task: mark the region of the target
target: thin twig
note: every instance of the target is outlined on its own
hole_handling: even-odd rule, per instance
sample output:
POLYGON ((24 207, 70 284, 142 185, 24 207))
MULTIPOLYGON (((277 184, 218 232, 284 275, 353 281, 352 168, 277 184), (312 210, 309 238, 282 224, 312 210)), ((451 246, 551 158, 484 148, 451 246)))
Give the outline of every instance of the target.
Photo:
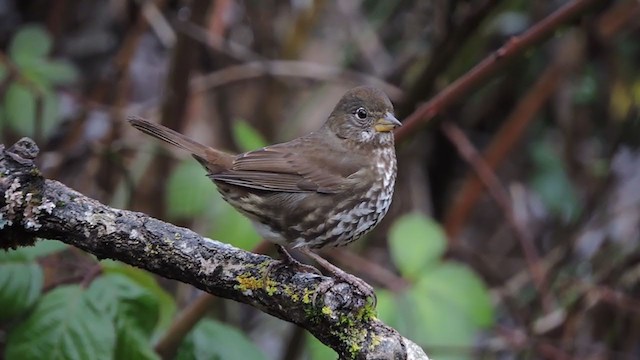
POLYGON ((552 34, 560 26, 569 21, 599 0, 576 0, 567 4, 537 23, 522 35, 513 37, 499 49, 495 51, 461 77, 441 91, 434 97, 416 110, 404 120, 402 127, 395 131, 395 136, 398 141, 404 140, 416 131, 417 129, 474 88, 481 84, 498 70, 503 68, 507 62, 552 34))
POLYGON ((186 336, 193 328, 207 313, 207 312, 215 302, 217 297, 208 293, 202 293, 184 309, 177 315, 167 330, 154 346, 154 350, 160 355, 162 359, 173 359, 180 345, 186 336))
POLYGON ((342 264, 347 265, 352 269, 357 269, 359 274, 364 274, 391 291, 399 292, 407 288, 409 284, 406 280, 401 277, 396 275, 388 269, 372 261, 370 261, 346 249, 334 249, 328 254, 342 264))
POLYGON ((520 222, 514 214, 509 196, 496 175, 461 130, 451 122, 443 122, 441 128, 456 148, 459 154, 469 163, 485 186, 496 203, 502 211, 505 218, 512 228, 521 245, 528 266, 537 289, 541 295, 544 308, 548 311, 553 307, 546 290, 545 277, 544 269, 540 266, 540 257, 534 246, 533 241, 529 233, 520 222))
MULTIPOLYGON (((517 145, 527 126, 531 122, 542 107, 552 95, 562 76, 561 67, 555 63, 548 67, 528 93, 523 96, 516 107, 508 117, 502 127, 491 141, 489 147, 482 153, 488 167, 495 170, 503 160, 510 154, 513 147, 517 145)), ((483 186, 476 173, 470 173, 464 181, 456 195, 454 202, 449 209, 444 222, 447 232, 451 238, 456 238, 462 229, 465 222, 483 191, 483 186)))
POLYGON ((403 91, 398 87, 374 76, 359 72, 321 64, 302 61, 272 60, 270 61, 257 61, 231 66, 193 79, 191 83, 194 92, 204 92, 218 87, 236 82, 267 76, 293 77, 306 78, 323 81, 348 82, 359 84, 365 83, 379 87, 387 93, 392 100, 397 101, 402 99, 403 91))

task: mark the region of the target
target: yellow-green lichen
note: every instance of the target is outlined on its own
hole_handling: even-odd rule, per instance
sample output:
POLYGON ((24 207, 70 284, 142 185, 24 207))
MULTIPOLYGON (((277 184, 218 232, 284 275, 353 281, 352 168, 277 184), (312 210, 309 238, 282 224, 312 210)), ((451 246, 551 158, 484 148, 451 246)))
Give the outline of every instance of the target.
POLYGON ((370 351, 374 350, 377 346, 381 344, 381 339, 379 335, 373 335, 371 342, 368 348, 369 348, 370 351))
POLYGON ((350 315, 340 315, 339 320, 339 325, 342 326, 346 327, 350 327, 354 325, 354 321, 352 319, 350 315))
POLYGON ((356 343, 352 343, 349 348, 350 355, 354 358, 355 358, 362 348, 361 345, 360 345, 356 343))
POLYGON ((244 273, 236 277, 236 281, 239 283, 234 288, 242 292, 251 291, 261 289, 264 283, 262 279, 258 279, 254 277, 249 273, 244 273))
POLYGON ((265 290, 266 292, 269 296, 273 296, 276 292, 277 294, 277 283, 273 280, 268 279, 266 282, 265 286, 265 290))
POLYGON ((312 290, 310 290, 307 288, 305 288, 304 291, 302 299, 302 302, 305 304, 310 304, 311 302, 311 295, 312 295, 316 292, 312 290))
POLYGON ((284 294, 288 297, 295 303, 299 302, 300 301, 300 297, 298 293, 294 291, 290 285, 289 284, 285 284, 282 289, 283 294, 284 294))
POLYGON ((355 358, 358 353, 362 350, 362 344, 366 341, 367 331, 364 329, 360 329, 351 331, 351 336, 347 337, 346 341, 347 340, 349 344, 349 351, 352 358, 355 358))
POLYGON ((333 312, 331 308, 328 306, 324 306, 322 309, 322 313, 325 315, 330 316, 332 316, 333 312))
POLYGON ((359 320, 364 321, 368 321, 376 319, 377 315, 377 313, 374 305, 373 304, 368 302, 363 307, 359 308, 356 314, 356 318, 359 320))

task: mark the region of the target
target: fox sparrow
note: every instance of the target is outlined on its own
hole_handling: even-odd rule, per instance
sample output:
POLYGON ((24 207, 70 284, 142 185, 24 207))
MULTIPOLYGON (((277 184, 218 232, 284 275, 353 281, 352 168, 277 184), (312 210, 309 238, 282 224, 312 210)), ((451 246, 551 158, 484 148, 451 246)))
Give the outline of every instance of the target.
POLYGON ((394 117, 392 103, 383 92, 375 88, 362 86, 350 90, 341 98, 326 122, 319 130, 288 142, 273 145, 238 155, 232 155, 204 145, 170 129, 136 117, 129 117, 128 121, 139 130, 192 153, 193 157, 203 165, 225 200, 252 221, 261 236, 277 244, 288 261, 293 261, 281 245, 288 245, 300 249, 337 277, 354 285, 366 293, 373 291, 364 281, 339 269, 309 250, 326 246, 342 246, 356 240, 371 230, 386 214, 391 202, 396 174, 396 160, 392 130, 402 124, 394 117))

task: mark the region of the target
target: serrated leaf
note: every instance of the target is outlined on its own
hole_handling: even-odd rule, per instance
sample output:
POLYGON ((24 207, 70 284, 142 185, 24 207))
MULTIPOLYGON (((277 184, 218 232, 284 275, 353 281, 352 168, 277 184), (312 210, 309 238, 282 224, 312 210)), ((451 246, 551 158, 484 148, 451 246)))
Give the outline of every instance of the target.
POLYGON ((118 274, 108 274, 100 277, 93 281, 87 292, 87 295, 95 305, 99 309, 105 313, 110 314, 115 321, 118 322, 124 319, 132 326, 138 329, 144 334, 149 336, 157 324, 159 315, 159 307, 157 301, 152 294, 135 282, 125 276, 118 274))
POLYGON ((117 342, 114 359, 127 359, 154 360, 159 359, 158 354, 154 352, 153 347, 148 337, 134 324, 126 318, 120 318, 117 324, 117 342))
POLYGON ((420 273, 424 269, 432 265, 439 260, 446 248, 446 237, 440 225, 434 221, 421 214, 410 214, 401 217, 393 224, 389 232, 389 244, 392 259, 404 277, 411 279, 415 279, 420 273))
POLYGON ((54 240, 41 239, 33 246, 21 247, 17 249, 5 251, 0 251, 0 263, 7 261, 21 261, 25 262, 34 260, 40 257, 44 257, 64 250, 68 248, 68 246, 60 241, 54 240))
POLYGON ((109 314, 116 325, 117 338, 115 347, 116 359, 158 359, 152 348, 150 337, 157 325, 160 311, 158 301, 154 294, 132 278, 123 274, 127 273, 134 276, 143 283, 149 285, 149 281, 139 274, 132 271, 120 273, 113 269, 123 270, 124 266, 117 268, 114 262, 106 268, 106 275, 100 277, 93 282, 88 290, 88 295, 94 304, 105 313, 109 314))
POLYGON ((175 168, 170 177, 168 182, 166 196, 169 215, 176 217, 194 217, 205 213, 215 197, 216 190, 215 186, 210 179, 206 177, 206 172, 196 161, 189 159, 181 163, 175 168))
POLYGON ((254 359, 258 360, 266 358, 264 354, 238 330, 227 325, 211 320, 202 320, 198 324, 190 333, 178 350, 177 360, 204 359, 215 359, 236 360, 254 359))
POLYGON ((257 149, 266 146, 267 142, 261 134, 247 122, 242 120, 238 120, 233 123, 233 134, 235 142, 239 146, 242 151, 249 151, 257 149))
POLYGON ((101 263, 105 274, 120 274, 127 277, 139 285, 154 297, 159 307, 159 318, 156 328, 156 332, 166 329, 172 322, 176 309, 176 305, 174 300, 158 283, 153 275, 146 271, 118 262, 110 260, 103 260, 101 263))
POLYGON ((42 270, 36 263, 18 262, 2 262, 0 265, 0 310, 0 319, 7 319, 22 314, 34 304, 41 294, 44 278, 42 270))
POLYGON ((37 25, 26 25, 18 31, 12 40, 9 49, 9 54, 13 61, 21 68, 25 61, 34 57, 44 57, 51 51, 52 43, 50 36, 43 26, 37 25))
POLYGON ((5 354, 7 360, 18 359, 107 359, 112 359, 114 355, 115 338, 115 329, 113 323, 107 314, 99 312, 86 295, 83 289, 76 285, 58 287, 42 297, 28 318, 10 332, 7 341, 5 354))

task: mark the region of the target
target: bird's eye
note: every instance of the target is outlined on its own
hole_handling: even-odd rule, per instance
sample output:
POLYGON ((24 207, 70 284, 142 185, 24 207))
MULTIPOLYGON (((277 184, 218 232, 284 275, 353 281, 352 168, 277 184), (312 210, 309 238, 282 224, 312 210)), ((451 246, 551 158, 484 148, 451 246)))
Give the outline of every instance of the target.
POLYGON ((355 113, 358 118, 359 119, 363 120, 367 118, 368 114, 366 110, 363 108, 361 107, 357 109, 355 113))

